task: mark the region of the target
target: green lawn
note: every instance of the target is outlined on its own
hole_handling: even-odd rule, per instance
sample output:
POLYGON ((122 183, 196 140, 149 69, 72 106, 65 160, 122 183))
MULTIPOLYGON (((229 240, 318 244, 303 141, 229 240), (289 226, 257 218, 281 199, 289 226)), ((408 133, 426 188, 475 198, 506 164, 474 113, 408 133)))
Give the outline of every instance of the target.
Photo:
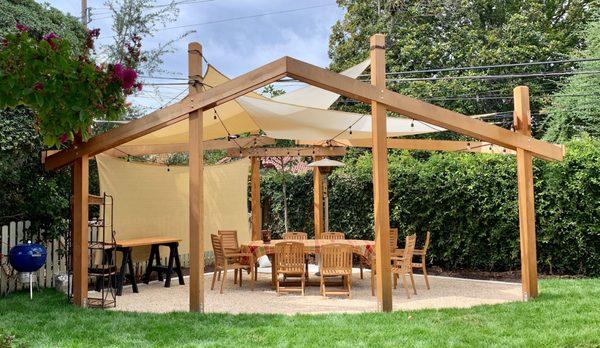
POLYGON ((141 314, 79 309, 66 304, 63 296, 51 290, 35 294, 33 302, 29 300, 26 293, 14 294, 0 301, 0 332, 15 336, 15 346, 187 346, 207 345, 212 346, 322 346, 483 346, 563 346, 600 347, 600 279, 572 280, 541 280, 541 296, 531 302, 481 306, 469 309, 423 310, 410 312, 321 315, 245 315, 176 313, 166 314, 141 314))

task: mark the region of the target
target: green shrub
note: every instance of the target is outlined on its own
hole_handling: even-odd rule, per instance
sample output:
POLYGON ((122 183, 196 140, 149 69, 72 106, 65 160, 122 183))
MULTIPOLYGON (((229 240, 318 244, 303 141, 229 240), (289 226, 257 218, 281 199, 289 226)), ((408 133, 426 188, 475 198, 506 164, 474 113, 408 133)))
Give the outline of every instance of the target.
MULTIPOLYGON (((428 156, 414 156, 407 152, 391 152, 389 158, 390 225, 399 227, 401 234, 417 233, 421 243, 426 230, 431 230, 430 262, 445 269, 457 269, 461 268, 492 271, 517 270, 520 266, 516 165, 514 156, 507 156, 460 153, 435 153, 428 156)), ((565 161, 558 162, 534 161, 538 259, 540 272, 600 276, 600 140, 583 139, 569 142, 565 161)), ((330 231, 345 231, 349 238, 373 239, 373 202, 370 152, 365 152, 355 157, 345 159, 346 166, 335 171, 330 177, 330 231)), ((312 173, 290 177, 288 184, 288 205, 291 230, 313 231, 312 196, 312 173)), ((266 174, 262 183, 263 200, 271 202, 271 216, 266 218, 266 227, 276 231, 283 231, 281 187, 266 174)))

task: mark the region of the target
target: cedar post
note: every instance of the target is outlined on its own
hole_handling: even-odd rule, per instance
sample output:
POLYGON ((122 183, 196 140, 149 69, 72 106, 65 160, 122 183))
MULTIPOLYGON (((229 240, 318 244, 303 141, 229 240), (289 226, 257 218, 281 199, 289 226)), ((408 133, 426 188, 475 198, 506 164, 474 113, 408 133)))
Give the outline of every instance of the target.
POLYGON ((88 287, 88 217, 89 209, 88 205, 89 185, 89 159, 87 155, 82 155, 73 162, 72 169, 72 227, 72 256, 73 278, 73 302, 76 306, 83 307, 87 307, 88 287))
MULTIPOLYGON (((389 241, 390 240, 388 178, 387 151, 386 107, 376 101, 371 101, 372 125, 373 180, 374 206, 375 245, 376 267, 376 279, 378 306, 380 310, 388 312, 392 310, 392 295, 389 241)), ((370 37, 371 84, 377 87, 382 94, 386 84, 385 67, 385 36, 381 34, 376 34, 370 37)))
MULTIPOLYGON (((532 153, 522 148, 517 148, 516 152, 518 183, 518 197, 519 217, 520 239, 521 261, 522 285, 522 293, 524 301, 538 296, 538 292, 535 219, 532 153)), ((530 108, 529 93, 528 87, 524 86, 519 86, 514 89, 514 127, 516 131, 524 135, 531 136, 530 108)))
MULTIPOLYGON (((191 312, 204 312, 204 252, 203 229, 203 113, 202 109, 189 113, 189 228, 190 250, 190 281, 189 304, 191 312)), ((192 102, 197 101, 200 97, 202 66, 202 48, 199 43, 193 42, 188 45, 188 59, 189 79, 194 82, 189 88, 189 95, 193 97, 192 102)))
POLYGON ((262 220, 261 202, 260 185, 260 158, 252 156, 251 159, 251 201, 252 223, 252 240, 261 240, 262 220))
MULTIPOLYGON (((323 210, 323 196, 324 192, 323 183, 323 176, 321 172, 318 167, 313 167, 313 198, 314 220, 314 231, 315 239, 320 239, 323 232, 324 213, 323 210)), ((316 161, 322 159, 319 157, 315 157, 314 160, 316 161)))

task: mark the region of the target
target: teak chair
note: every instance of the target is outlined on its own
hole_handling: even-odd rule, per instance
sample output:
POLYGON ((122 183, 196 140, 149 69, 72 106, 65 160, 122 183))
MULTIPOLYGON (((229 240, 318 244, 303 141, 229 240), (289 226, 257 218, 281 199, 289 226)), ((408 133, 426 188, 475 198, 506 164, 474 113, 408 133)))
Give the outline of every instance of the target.
POLYGON ((416 242, 416 234, 414 234, 406 237, 405 247, 403 252, 403 256, 394 256, 391 258, 394 263, 391 271, 393 275, 394 283, 394 289, 398 288, 397 287, 397 281, 399 277, 402 277, 402 285, 406 290, 408 299, 410 296, 410 292, 407 285, 405 276, 409 275, 412 287, 415 295, 417 294, 413 275, 412 260, 415 246, 416 242))
POLYGON ((284 241, 276 244, 275 247, 275 265, 274 265, 276 272, 276 290, 279 295, 282 292, 300 292, 304 296, 305 280, 305 270, 304 265, 305 261, 304 248, 304 244, 296 241, 284 241), (297 288, 285 286, 281 286, 280 281, 280 274, 284 277, 300 277, 301 287, 297 288))
POLYGON ((214 290, 215 281, 218 273, 223 272, 223 275, 221 281, 220 293, 223 294, 223 289, 226 279, 228 270, 232 269, 239 273, 239 286, 242 287, 242 270, 247 270, 250 274, 250 285, 252 290, 254 290, 254 266, 255 262, 253 253, 230 253, 225 249, 223 241, 223 236, 212 234, 211 237, 212 244, 215 257, 215 268, 212 279, 211 290, 214 290), (248 264, 242 264, 242 258, 248 258, 248 264))
POLYGON ((321 239, 330 240, 344 240, 345 238, 345 234, 342 232, 325 232, 321 234, 321 239))
MULTIPOLYGON (((228 253, 240 253, 241 251, 238 240, 238 235, 236 230, 218 230, 218 235, 222 236, 224 249, 228 253)), ((234 284, 238 283, 237 282, 238 274, 241 279, 241 271, 235 269, 234 274, 234 284)), ((254 279, 256 282, 257 278, 258 266, 256 263, 254 266, 254 279)), ((220 280, 220 271, 217 275, 217 280, 220 280)))
POLYGON ((307 233, 303 232, 286 232, 284 233, 283 234, 283 239, 286 240, 306 240, 309 238, 308 237, 307 233))
MULTIPOLYGON (((403 256, 391 256, 390 260, 393 262, 392 272, 394 279, 394 288, 398 287, 397 286, 397 279, 401 274, 403 278, 403 286, 405 286, 405 280, 404 273, 399 272, 407 267, 400 269, 401 264, 397 262, 402 260, 406 257, 410 257, 408 264, 410 264, 412 259, 412 254, 414 250, 414 246, 416 242, 416 234, 414 234, 406 237, 406 247, 403 251, 403 256), (410 255, 406 254, 410 251, 410 255), (409 246, 412 242, 412 247, 409 246), (398 267, 398 270, 393 270, 398 267)), ((371 264, 371 292, 373 297, 375 294, 375 284, 376 268, 375 259, 372 259, 371 264)), ((409 267, 409 272, 415 294, 416 294, 416 289, 414 285, 414 280, 412 274, 412 267, 409 267)))
POLYGON ((336 243, 327 245, 323 245, 321 249, 320 282, 320 287, 321 293, 325 298, 328 294, 333 295, 345 295, 351 298, 352 268, 352 257, 353 253, 352 246, 346 244, 336 243), (335 277, 341 275, 343 290, 329 291, 326 289, 325 280, 326 277, 335 277))
MULTIPOLYGON (((395 256, 398 252, 397 246, 398 242, 398 228, 390 228, 390 255, 395 256)), ((369 261, 362 258, 360 260, 360 279, 363 279, 363 270, 365 265, 365 261, 369 261)), ((371 269, 373 272, 374 268, 374 265, 371 265, 371 269)))
MULTIPOLYGON (((426 257, 428 248, 430 241, 430 233, 431 232, 427 231, 424 245, 422 249, 414 249, 413 255, 417 257, 420 256, 420 262, 413 262, 412 265, 413 269, 421 269, 423 274, 427 289, 430 290, 430 285, 428 280, 428 276, 426 266, 426 257)), ((403 252, 403 249, 397 249, 402 252, 403 252)))
MULTIPOLYGON (((287 232, 283 233, 283 239, 286 240, 307 240, 308 238, 308 234, 304 232, 287 232)), ((305 256, 305 276, 308 280, 309 273, 308 268, 308 257, 305 256)))

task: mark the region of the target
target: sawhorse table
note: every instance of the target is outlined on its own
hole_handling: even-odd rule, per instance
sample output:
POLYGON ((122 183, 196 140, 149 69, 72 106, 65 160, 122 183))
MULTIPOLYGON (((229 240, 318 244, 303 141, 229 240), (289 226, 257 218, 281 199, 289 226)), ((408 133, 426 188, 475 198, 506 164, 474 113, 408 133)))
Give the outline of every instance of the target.
POLYGON ((123 254, 117 286, 117 295, 122 295, 123 283, 125 276, 129 279, 131 283, 133 292, 137 293, 139 292, 136 281, 132 258, 132 249, 135 247, 146 246, 150 246, 151 250, 146 271, 142 279, 145 284, 148 284, 152 272, 156 271, 158 275, 158 280, 163 282, 163 272, 165 275, 165 287, 170 287, 172 271, 175 271, 178 276, 179 284, 184 286, 184 281, 178 251, 178 246, 181 239, 166 237, 148 237, 126 240, 121 240, 116 243, 116 250, 123 254), (167 266, 161 265, 159 249, 160 245, 168 247, 170 251, 167 266), (128 273, 125 272, 128 268, 128 273))

